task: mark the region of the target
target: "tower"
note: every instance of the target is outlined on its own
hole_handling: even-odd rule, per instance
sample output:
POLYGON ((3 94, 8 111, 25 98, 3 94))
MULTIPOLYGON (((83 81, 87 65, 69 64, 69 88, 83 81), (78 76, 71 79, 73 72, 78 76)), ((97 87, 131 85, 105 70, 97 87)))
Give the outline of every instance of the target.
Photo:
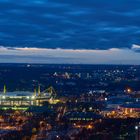
POLYGON ((3 92, 5 95, 6 93, 6 85, 4 85, 3 92))
POLYGON ((34 96, 36 96, 36 89, 34 89, 34 96))
POLYGON ((40 88, 40 84, 38 87, 38 96, 41 96, 40 88))

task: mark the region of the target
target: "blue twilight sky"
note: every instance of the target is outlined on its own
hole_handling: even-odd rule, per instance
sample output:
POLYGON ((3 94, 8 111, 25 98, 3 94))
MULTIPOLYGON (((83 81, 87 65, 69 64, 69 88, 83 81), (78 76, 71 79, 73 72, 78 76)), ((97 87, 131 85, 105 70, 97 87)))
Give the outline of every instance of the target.
POLYGON ((140 0, 0 0, 0 62, 22 62, 45 63, 90 63, 94 64, 97 63, 104 64, 108 63, 115 64, 140 64, 140 17, 140 0))

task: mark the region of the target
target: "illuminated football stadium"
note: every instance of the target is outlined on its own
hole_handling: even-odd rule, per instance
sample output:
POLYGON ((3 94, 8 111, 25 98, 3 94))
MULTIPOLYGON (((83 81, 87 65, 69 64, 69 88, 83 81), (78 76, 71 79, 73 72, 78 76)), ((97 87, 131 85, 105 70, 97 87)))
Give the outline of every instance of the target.
POLYGON ((20 107, 18 108, 22 107, 37 106, 41 106, 43 102, 48 101, 54 101, 55 97, 56 97, 56 93, 54 89, 52 88, 54 87, 49 87, 49 88, 42 92, 40 92, 40 86, 38 87, 38 91, 35 90, 34 92, 17 91, 13 92, 7 92, 6 90, 6 86, 4 86, 4 88, 3 92, 0 93, 0 107, 6 108, 10 107, 15 108, 20 107))

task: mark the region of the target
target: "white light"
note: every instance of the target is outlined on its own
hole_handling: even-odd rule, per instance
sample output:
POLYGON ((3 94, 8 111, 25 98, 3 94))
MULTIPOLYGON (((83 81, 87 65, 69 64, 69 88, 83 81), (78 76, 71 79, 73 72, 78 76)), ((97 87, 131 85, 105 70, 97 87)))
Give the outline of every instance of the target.
POLYGON ((7 97, 3 96, 1 97, 4 99, 7 97))
POLYGON ((92 107, 89 107, 89 110, 92 110, 92 107))
POLYGON ((30 97, 33 99, 35 99, 35 96, 30 97))
POLYGON ((105 98, 105 102, 106 101, 109 99, 105 98))
POLYGON ((29 96, 25 97, 28 99, 29 99, 29 96))
POLYGON ((135 130, 138 130, 138 126, 135 126, 135 130))

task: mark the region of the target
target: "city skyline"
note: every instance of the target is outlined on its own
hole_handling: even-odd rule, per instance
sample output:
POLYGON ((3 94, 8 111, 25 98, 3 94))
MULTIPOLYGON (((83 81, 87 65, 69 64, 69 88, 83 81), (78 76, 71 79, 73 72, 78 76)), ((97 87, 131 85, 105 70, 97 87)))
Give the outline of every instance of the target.
POLYGON ((140 47, 140 0, 61 0, 0 0, 0 93, 0 140, 93 140, 140 140, 140 47))

